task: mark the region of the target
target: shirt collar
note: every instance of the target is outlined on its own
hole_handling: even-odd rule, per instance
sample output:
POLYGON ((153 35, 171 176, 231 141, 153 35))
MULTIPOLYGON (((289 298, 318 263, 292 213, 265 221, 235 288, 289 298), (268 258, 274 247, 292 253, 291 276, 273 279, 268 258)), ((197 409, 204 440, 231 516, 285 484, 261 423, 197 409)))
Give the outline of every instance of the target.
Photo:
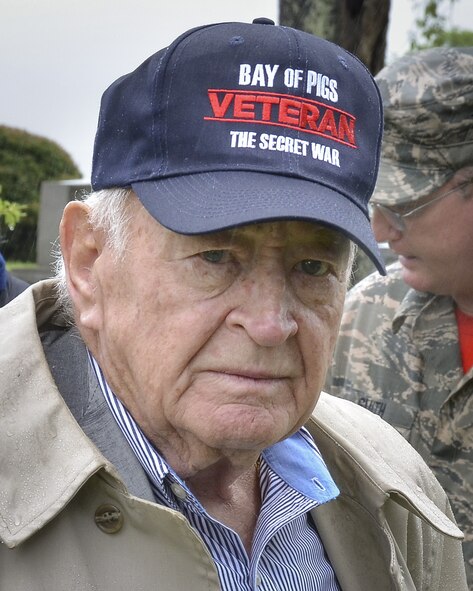
POLYGON ((339 490, 330 474, 314 441, 311 436, 305 428, 301 429, 288 438, 273 445, 262 452, 263 457, 271 468, 275 472, 290 486, 302 494, 321 504, 332 500, 338 496, 339 490))

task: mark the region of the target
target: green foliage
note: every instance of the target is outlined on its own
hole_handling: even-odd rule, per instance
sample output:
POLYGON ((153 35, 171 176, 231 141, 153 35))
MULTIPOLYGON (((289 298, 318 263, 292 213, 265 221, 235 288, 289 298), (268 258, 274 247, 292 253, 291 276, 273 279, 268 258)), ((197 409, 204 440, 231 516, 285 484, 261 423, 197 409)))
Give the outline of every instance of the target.
POLYGON ((0 126, 0 184, 3 190, 3 195, 8 201, 23 205, 22 210, 22 219, 18 220, 13 230, 7 229, 2 239, 1 248, 5 258, 26 261, 36 261, 35 245, 39 205, 39 198, 41 183, 46 180, 61 180, 81 177, 81 174, 69 155, 56 143, 46 138, 30 134, 22 130, 4 126, 0 126))
POLYGON ((440 31, 433 41, 433 47, 443 46, 454 47, 468 47, 473 46, 473 31, 460 29, 455 27, 447 31, 440 31))
POLYGON ((20 204, 1 199, 0 200, 0 236, 1 234, 2 222, 9 228, 7 229, 13 230, 15 226, 21 218, 26 216, 25 210, 26 206, 24 204, 20 204))
POLYGON ((417 29, 411 36, 411 49, 414 50, 445 46, 453 47, 468 46, 473 46, 473 31, 469 30, 461 29, 457 27, 449 27, 447 13, 453 9, 454 5, 457 0, 416 0, 414 4, 417 11, 421 11, 422 15, 415 20, 417 29))

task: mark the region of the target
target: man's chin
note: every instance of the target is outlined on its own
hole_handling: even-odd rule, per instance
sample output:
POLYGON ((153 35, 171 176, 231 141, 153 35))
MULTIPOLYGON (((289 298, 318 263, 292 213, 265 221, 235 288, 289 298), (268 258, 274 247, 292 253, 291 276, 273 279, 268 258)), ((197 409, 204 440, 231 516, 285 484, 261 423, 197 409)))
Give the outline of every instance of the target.
POLYGON ((270 446, 287 437, 294 430, 289 427, 280 423, 263 418, 253 417, 252 420, 242 421, 239 425, 233 421, 227 425, 221 422, 217 429, 206 438, 210 447, 217 449, 239 451, 243 453, 252 452, 258 453, 265 448, 270 446))
POLYGON ((429 280, 422 271, 420 264, 418 263, 418 259, 416 259, 417 263, 411 262, 412 264, 406 266, 402 264, 401 276, 403 280, 409 287, 422 292, 432 291, 430 287, 431 283, 429 280))

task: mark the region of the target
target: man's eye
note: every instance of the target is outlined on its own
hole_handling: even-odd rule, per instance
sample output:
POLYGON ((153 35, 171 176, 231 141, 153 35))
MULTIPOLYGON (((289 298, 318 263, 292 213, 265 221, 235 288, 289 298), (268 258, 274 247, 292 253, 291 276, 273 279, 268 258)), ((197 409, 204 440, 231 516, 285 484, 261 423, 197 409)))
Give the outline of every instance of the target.
POLYGON ((200 256, 206 261, 212 263, 219 263, 224 262, 228 257, 228 253, 224 250, 210 250, 201 253, 200 256))
POLYGON ((296 265, 296 268, 306 274, 313 276, 322 276, 326 275, 329 271, 330 267, 328 263, 319 260, 307 259, 300 262, 296 265))

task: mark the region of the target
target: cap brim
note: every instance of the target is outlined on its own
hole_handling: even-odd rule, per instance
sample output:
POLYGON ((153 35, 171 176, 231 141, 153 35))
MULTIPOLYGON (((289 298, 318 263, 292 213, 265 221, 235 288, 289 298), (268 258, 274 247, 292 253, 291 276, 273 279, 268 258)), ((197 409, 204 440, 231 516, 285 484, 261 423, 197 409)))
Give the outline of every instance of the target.
POLYGON ((427 195, 440 187, 447 182, 454 172, 449 169, 430 169, 417 167, 413 164, 409 166, 393 160, 382 158, 380 164, 379 172, 375 189, 372 199, 378 203, 389 206, 415 201, 427 195))
POLYGON ((208 233, 246 224, 280 220, 301 220, 321 223, 339 230, 363 249, 381 274, 385 274, 385 266, 367 216, 345 196, 323 185, 297 178, 247 171, 219 171, 170 177, 157 180, 133 183, 132 188, 149 213, 165 227, 179 234, 193 234, 208 233))

